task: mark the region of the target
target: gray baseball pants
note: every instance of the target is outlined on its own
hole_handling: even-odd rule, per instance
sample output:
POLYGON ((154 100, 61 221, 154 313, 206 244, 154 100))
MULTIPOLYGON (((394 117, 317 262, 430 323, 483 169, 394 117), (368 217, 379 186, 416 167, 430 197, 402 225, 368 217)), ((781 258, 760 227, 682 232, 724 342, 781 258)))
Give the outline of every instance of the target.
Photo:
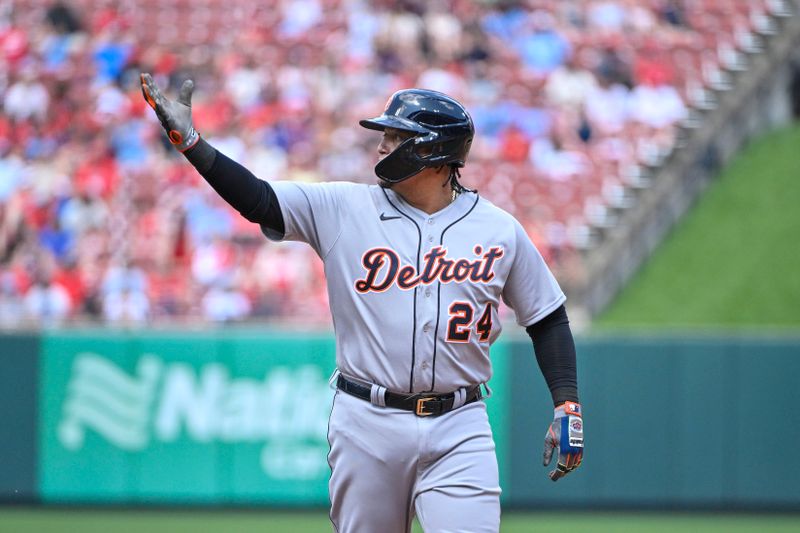
POLYGON ((329 462, 332 471, 329 486, 331 502, 331 519, 336 533, 409 533, 415 512, 426 533, 498 533, 500 520, 500 491, 495 447, 484 401, 474 402, 437 417, 418 417, 413 412, 377 406, 337 390, 330 417, 328 435, 330 445, 329 462))

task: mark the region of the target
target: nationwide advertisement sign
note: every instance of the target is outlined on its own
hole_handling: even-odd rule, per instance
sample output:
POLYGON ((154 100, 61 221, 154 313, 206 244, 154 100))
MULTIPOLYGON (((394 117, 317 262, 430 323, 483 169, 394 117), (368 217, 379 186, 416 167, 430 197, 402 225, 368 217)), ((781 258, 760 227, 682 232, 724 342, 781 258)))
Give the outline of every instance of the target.
POLYGON ((334 368, 334 346, 332 337, 191 337, 184 333, 176 336, 95 336, 74 334, 51 336, 43 341, 40 378, 40 479, 43 500, 204 502, 303 504, 327 503, 327 423, 333 392, 327 381, 334 368))

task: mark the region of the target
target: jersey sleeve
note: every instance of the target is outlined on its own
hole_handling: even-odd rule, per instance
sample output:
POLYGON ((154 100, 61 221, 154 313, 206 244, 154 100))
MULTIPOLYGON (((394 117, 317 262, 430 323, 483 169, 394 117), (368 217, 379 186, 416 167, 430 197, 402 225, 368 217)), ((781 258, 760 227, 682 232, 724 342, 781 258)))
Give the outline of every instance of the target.
POLYGON ((545 317, 565 302, 566 297, 540 254, 518 221, 514 220, 515 243, 514 258, 503 292, 503 301, 515 311, 518 324, 524 327, 530 326, 545 317))
POLYGON ((348 197, 347 191, 356 184, 340 182, 306 183, 283 181, 274 181, 271 185, 276 195, 284 221, 285 231, 282 235, 265 226, 261 226, 263 234, 272 240, 287 240, 305 242, 311 245, 320 257, 325 257, 341 234, 342 220, 351 211, 344 205, 348 197))

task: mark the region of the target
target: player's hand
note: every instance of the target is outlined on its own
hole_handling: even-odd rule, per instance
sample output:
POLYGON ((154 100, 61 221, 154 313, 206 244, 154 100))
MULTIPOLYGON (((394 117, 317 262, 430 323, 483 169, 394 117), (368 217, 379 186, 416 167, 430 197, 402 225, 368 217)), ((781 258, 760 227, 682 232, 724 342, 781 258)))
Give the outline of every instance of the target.
POLYGON ((580 404, 572 402, 567 402, 555 408, 553 420, 545 437, 543 460, 543 465, 548 466, 552 460, 554 449, 558 448, 556 468, 548 474, 551 480, 556 481, 578 467, 582 463, 583 449, 583 431, 582 412, 580 404))
POLYGON ((184 152, 196 144, 200 137, 193 127, 191 109, 191 98, 194 85, 193 80, 186 80, 181 87, 177 101, 168 100, 161 92, 153 80, 150 74, 143 72, 140 76, 143 96, 152 109, 153 108, 159 120, 166 131, 170 141, 179 151, 184 152))

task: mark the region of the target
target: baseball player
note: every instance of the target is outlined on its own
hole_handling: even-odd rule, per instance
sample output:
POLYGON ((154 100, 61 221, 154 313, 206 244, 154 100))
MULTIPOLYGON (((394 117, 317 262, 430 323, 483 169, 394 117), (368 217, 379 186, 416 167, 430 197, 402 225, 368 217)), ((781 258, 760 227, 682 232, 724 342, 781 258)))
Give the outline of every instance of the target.
POLYGON ((554 400, 554 419, 545 436, 544 465, 549 464, 556 448, 557 465, 548 475, 554 482, 581 465, 583 447, 582 419, 577 390, 575 349, 560 287, 517 220, 459 182, 459 169, 465 165, 474 133, 473 121, 461 103, 441 93, 419 89, 402 90, 391 96, 382 115, 359 122, 364 127, 382 133, 378 145, 377 184, 264 182, 208 144, 195 132, 191 117, 192 81, 185 81, 176 102, 165 98, 147 73, 141 76, 144 97, 155 111, 171 141, 225 200, 272 239, 306 241, 324 262, 337 348, 336 392, 329 421, 331 521, 336 532, 409 532, 415 514, 426 532, 498 532, 500 520, 500 491, 495 448, 484 402, 492 372, 488 349, 500 334, 499 305, 503 300, 532 338, 536 357, 554 400))

